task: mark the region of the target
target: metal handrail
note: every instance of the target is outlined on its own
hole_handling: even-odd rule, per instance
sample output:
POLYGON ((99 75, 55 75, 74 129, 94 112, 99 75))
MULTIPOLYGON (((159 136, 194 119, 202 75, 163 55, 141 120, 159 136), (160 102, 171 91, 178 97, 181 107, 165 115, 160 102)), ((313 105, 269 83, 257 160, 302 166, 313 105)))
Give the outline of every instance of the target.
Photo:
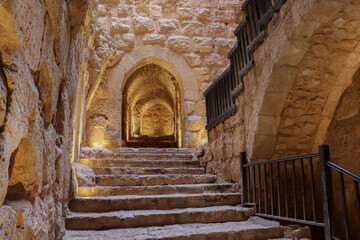
POLYGON ((247 163, 247 156, 245 152, 241 153, 241 157, 240 166, 241 174, 242 204, 255 206, 255 213, 257 216, 286 221, 319 227, 324 229, 325 240, 340 239, 350 240, 350 224, 348 214, 348 201, 346 192, 349 182, 345 183, 344 176, 349 177, 352 181, 357 209, 358 221, 360 224, 360 177, 330 161, 329 147, 328 145, 319 146, 319 152, 304 154, 293 156, 252 163, 247 163), (342 216, 335 216, 334 208, 335 210, 333 187, 333 179, 332 172, 338 173, 338 178, 340 186, 340 195, 336 195, 342 203, 342 216), (337 231, 335 226, 340 224, 343 219, 343 228, 344 236, 339 237, 342 233, 337 231), (321 196, 314 190, 318 187, 321 188, 322 192, 321 196), (319 215, 320 203, 322 206, 322 216, 319 215), (316 176, 321 177, 321 181, 314 181, 316 176), (310 188, 306 186, 305 181, 310 182, 310 188), (307 169, 305 170, 304 162, 307 161, 307 169), (312 161, 315 156, 318 161, 312 161), (300 206, 302 207, 302 211, 298 211, 300 206), (318 167, 314 168, 314 162, 318 167), (314 169, 319 172, 316 175, 314 169), (311 205, 309 205, 309 199, 311 199, 311 205))
POLYGON ((341 173, 346 175, 347 176, 360 183, 360 176, 357 175, 345 169, 330 161, 326 163, 328 166, 336 170, 341 173))

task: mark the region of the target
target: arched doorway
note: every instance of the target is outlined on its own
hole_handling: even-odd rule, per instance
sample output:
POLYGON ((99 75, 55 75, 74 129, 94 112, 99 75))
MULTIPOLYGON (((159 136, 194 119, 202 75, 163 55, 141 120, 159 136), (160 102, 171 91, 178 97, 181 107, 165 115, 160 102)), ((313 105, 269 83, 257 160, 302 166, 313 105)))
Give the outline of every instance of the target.
POLYGON ((176 77, 164 68, 156 64, 148 64, 136 70, 126 81, 122 94, 122 108, 123 118, 122 125, 123 141, 122 146, 133 147, 180 147, 179 139, 181 135, 181 113, 180 109, 181 99, 180 91, 176 77))

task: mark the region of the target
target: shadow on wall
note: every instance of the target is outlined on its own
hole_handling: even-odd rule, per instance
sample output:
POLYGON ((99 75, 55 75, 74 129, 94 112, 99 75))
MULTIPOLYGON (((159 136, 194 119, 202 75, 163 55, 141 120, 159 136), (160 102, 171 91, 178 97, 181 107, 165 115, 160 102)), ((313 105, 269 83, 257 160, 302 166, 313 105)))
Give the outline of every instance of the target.
MULTIPOLYGON (((327 138, 327 142, 330 146, 331 161, 352 172, 360 176, 360 147, 359 149, 360 138, 360 68, 354 76, 352 84, 345 90, 336 109, 334 117, 332 120, 328 129, 327 138)), ((346 196, 348 207, 348 212, 351 234, 350 239, 360 239, 360 229, 355 227, 360 225, 357 214, 351 214, 352 209, 357 209, 355 202, 355 197, 353 183, 349 178, 345 177, 345 186, 349 186, 346 190, 346 196)), ((339 206, 336 209, 335 216, 342 216, 343 212, 340 192, 340 179, 338 174, 333 173, 333 179, 335 199, 335 206, 339 206)), ((336 229, 344 235, 343 222, 339 222, 336 227, 340 229, 336 229)))

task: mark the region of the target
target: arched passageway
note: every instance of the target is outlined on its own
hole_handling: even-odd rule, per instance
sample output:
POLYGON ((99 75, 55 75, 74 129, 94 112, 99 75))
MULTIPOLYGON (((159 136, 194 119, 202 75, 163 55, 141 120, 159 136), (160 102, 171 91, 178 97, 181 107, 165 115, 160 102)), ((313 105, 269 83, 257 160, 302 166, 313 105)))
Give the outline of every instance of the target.
POLYGON ((148 64, 136 70, 127 80, 123 89, 122 96, 123 102, 122 107, 123 119, 122 123, 123 135, 123 146, 134 147, 179 147, 179 138, 181 135, 181 123, 180 108, 181 100, 180 90, 176 78, 168 71, 162 67, 156 64, 148 64))

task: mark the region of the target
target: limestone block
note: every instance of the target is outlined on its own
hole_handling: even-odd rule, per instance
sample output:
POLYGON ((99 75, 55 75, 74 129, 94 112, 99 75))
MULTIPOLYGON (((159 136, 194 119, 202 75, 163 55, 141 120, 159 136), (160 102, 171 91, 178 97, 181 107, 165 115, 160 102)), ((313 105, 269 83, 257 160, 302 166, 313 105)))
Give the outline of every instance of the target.
POLYGON ((192 19, 194 14, 193 13, 193 9, 191 8, 178 8, 178 16, 180 20, 190 20, 192 19))
POLYGON ((231 10, 215 10, 214 13, 214 21, 218 22, 231 23, 235 21, 235 11, 231 10))
POLYGON ((206 67, 202 67, 204 68, 200 68, 194 69, 196 74, 199 75, 209 75, 210 73, 210 69, 206 67))
POLYGON ((227 55, 236 43, 236 40, 223 38, 218 38, 214 41, 214 45, 215 45, 217 49, 217 53, 225 56, 224 57, 228 56, 227 55))
POLYGON ((139 17, 135 19, 135 32, 139 34, 151 33, 154 32, 154 22, 149 18, 145 18, 139 17))
POLYGON ((166 37, 162 35, 157 35, 153 34, 151 35, 146 35, 143 40, 144 45, 145 44, 154 45, 158 45, 165 46, 166 37))
POLYGON ((211 84, 212 83, 206 82, 201 82, 200 85, 200 92, 203 93, 208 89, 211 84))
POLYGON ((186 115, 189 115, 193 113, 195 109, 196 103, 192 101, 185 101, 185 109, 186 115))
POLYGON ((174 33, 179 27, 179 21, 172 19, 160 19, 158 23, 159 27, 159 34, 167 34, 174 33))
POLYGON ((195 131, 202 130, 205 128, 206 124, 206 119, 204 117, 196 116, 192 116, 188 118, 188 125, 187 129, 191 131, 195 131))
POLYGON ((360 100, 359 94, 356 90, 351 92, 347 92, 343 95, 337 110, 336 113, 336 119, 338 120, 342 120, 350 118, 360 113, 359 104, 359 98, 360 100))
POLYGON ((133 34, 116 34, 114 43, 117 49, 121 51, 131 51, 135 44, 135 38, 133 34))
POLYGON ((227 28, 225 23, 220 23, 214 22, 216 23, 211 23, 210 26, 210 31, 212 36, 215 37, 226 37, 227 35, 227 28))
POLYGON ((117 7, 117 16, 120 18, 124 18, 133 16, 134 8, 134 6, 122 4, 117 7))
POLYGON ((200 141, 199 136, 200 135, 196 132, 187 132, 186 135, 186 139, 187 147, 191 148, 195 148, 195 147, 199 146, 200 141))
POLYGON ((214 53, 205 57, 205 62, 206 66, 211 67, 225 67, 229 62, 229 60, 217 54, 214 53))
POLYGON ((113 18, 111 22, 111 32, 114 33, 128 33, 130 30, 131 19, 129 18, 113 18))
POLYGON ((175 52, 180 53, 186 53, 190 52, 190 39, 186 37, 170 37, 168 41, 169 47, 169 48, 175 52))
POLYGON ((101 17, 109 16, 110 14, 110 7, 106 5, 99 5, 98 8, 98 16, 101 17))
POLYGON ((95 186, 96 184, 96 176, 94 171, 93 168, 89 167, 86 166, 77 162, 74 163, 74 164, 76 172, 77 181, 79 186, 84 186, 88 187, 95 186))
MULTIPOLYGON (((19 39, 16 33, 15 24, 15 18, 12 13, 12 10, 10 4, 0 4, 0 15, 3 16, 6 21, 2 21, 0 24, 0 30, 3 34, 0 35, 0 48, 5 52, 9 51, 10 52, 15 50, 20 44, 19 39)), ((3 60, 1 61, 5 61, 4 56, 2 56, 3 60)))
POLYGON ((195 52, 202 53, 211 53, 214 47, 211 38, 196 37, 195 39, 194 37, 194 48, 195 52))
POLYGON ((195 109, 195 113, 200 114, 198 115, 203 115, 203 117, 206 113, 206 109, 205 100, 200 100, 196 105, 195 109))
POLYGON ((204 35, 204 32, 206 32, 206 26, 200 22, 194 21, 185 21, 182 23, 182 27, 184 30, 184 34, 187 36, 200 36, 204 35))
POLYGON ((149 10, 150 10, 148 6, 148 3, 150 3, 146 0, 135 0, 135 5, 136 13, 141 16, 146 17, 148 17, 150 13, 149 10))
POLYGON ((150 16, 153 17, 161 17, 162 15, 162 7, 160 5, 154 4, 151 2, 150 3, 150 16))
POLYGON ((1 128, 4 124, 5 118, 6 117, 7 105, 7 84, 5 75, 2 71, 2 69, 0 69, 0 126, 1 128))
POLYGON ((240 158, 232 158, 229 163, 230 164, 229 168, 230 170, 231 180, 234 182, 239 182, 240 180, 241 175, 240 170, 240 158))
POLYGON ((187 63, 192 67, 196 67, 201 66, 201 60, 200 56, 199 56, 195 54, 185 54, 184 57, 187 63))
POLYGON ((200 21, 204 22, 211 21, 212 19, 212 13, 211 9, 207 9, 201 8, 203 9, 198 9, 197 12, 197 17, 198 21, 200 21))
POLYGON ((100 0, 99 3, 99 4, 103 5, 107 5, 112 7, 116 7, 118 5, 119 1, 117 0, 100 0))
POLYGON ((185 100, 194 101, 198 101, 200 99, 199 92, 196 90, 185 90, 185 92, 184 96, 185 100))
POLYGON ((36 71, 40 62, 41 54, 42 41, 44 29, 44 24, 45 4, 41 2, 34 0, 29 0, 27 1, 22 1, 14 2, 13 8, 13 12, 16 12, 15 25, 18 36, 21 43, 24 48, 25 53, 24 57, 26 62, 32 71, 36 71))
POLYGON ((16 232, 17 214, 11 207, 4 206, 0 206, 0 239, 9 240, 15 239, 16 232))

